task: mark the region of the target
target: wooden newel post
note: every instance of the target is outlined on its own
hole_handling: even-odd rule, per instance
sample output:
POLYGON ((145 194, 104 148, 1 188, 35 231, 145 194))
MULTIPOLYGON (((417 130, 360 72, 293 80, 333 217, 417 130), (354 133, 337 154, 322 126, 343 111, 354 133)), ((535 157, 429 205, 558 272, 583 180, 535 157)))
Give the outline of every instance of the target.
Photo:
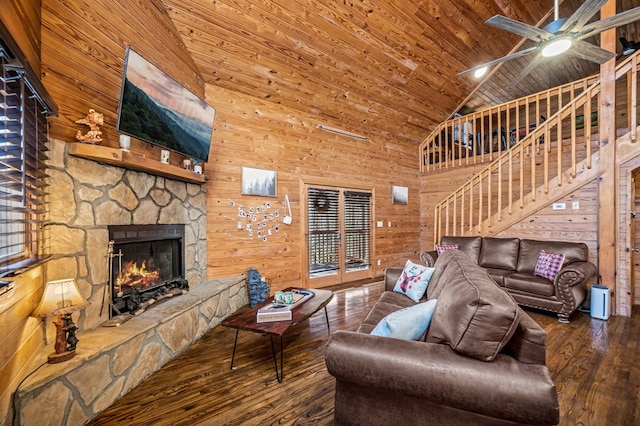
MULTIPOLYGON (((616 141, 615 118, 615 58, 601 65, 601 85, 600 100, 598 109, 599 119, 600 160, 599 165, 598 196, 598 269, 599 283, 611 287, 611 312, 616 315, 616 305, 617 285, 616 281, 617 259, 616 237, 617 233, 616 194, 617 190, 616 173, 616 141)), ((612 29, 601 33, 601 48, 616 52, 616 30, 612 29)), ((616 11, 615 0, 609 0, 601 10, 601 19, 614 15, 616 11)))

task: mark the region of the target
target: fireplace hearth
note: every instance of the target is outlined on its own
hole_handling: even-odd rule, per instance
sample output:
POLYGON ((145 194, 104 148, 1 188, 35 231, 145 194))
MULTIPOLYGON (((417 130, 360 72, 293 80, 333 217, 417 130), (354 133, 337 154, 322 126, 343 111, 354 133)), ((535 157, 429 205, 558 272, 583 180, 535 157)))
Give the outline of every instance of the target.
POLYGON ((109 227, 109 267, 111 303, 110 317, 127 313, 137 315, 153 304, 167 298, 183 294, 188 290, 188 284, 184 274, 184 225, 118 225, 109 227))

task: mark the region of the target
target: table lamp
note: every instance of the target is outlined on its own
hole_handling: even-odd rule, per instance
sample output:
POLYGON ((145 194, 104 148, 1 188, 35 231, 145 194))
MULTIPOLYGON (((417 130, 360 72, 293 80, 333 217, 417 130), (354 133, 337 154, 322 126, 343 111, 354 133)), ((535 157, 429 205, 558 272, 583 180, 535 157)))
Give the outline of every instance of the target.
POLYGON ((47 282, 43 296, 38 306, 32 314, 32 316, 43 318, 50 316, 58 316, 54 322, 56 329, 56 335, 54 347, 56 351, 48 356, 48 363, 58 363, 70 359, 75 355, 75 351, 78 340, 76 336, 77 327, 73 322, 71 314, 88 306, 89 302, 81 295, 74 279, 70 278, 59 280, 47 282))

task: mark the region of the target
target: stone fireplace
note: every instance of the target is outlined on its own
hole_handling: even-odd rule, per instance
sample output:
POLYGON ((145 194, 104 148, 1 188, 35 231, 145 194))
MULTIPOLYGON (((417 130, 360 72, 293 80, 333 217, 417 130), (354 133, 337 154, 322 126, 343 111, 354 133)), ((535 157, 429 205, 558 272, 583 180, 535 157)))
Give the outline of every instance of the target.
MULTIPOLYGON (((17 425, 38 425, 42 419, 47 419, 47 424, 68 425, 84 424, 196 341, 223 319, 247 303, 245 278, 241 276, 209 281, 206 273, 207 251, 206 184, 195 184, 103 164, 69 155, 66 142, 50 141, 50 187, 56 189, 51 199, 49 222, 45 230, 50 236, 51 259, 44 267, 45 281, 72 277, 91 306, 78 314, 79 342, 75 357, 64 363, 45 365, 27 378, 16 392, 17 425), (107 292, 114 273, 120 273, 119 256, 107 261, 110 251, 144 263, 147 270, 159 265, 157 282, 187 279, 189 288, 188 294, 169 298, 117 327, 101 327, 109 318, 107 292), (132 241, 116 243, 121 235, 134 236, 132 241), (150 242, 167 238, 174 241, 167 245, 150 242)), ((49 344, 35 361, 34 369, 45 360, 53 342, 54 330, 49 320, 46 333, 49 344)), ((126 296, 122 286, 122 298, 126 306, 134 291, 126 296)))

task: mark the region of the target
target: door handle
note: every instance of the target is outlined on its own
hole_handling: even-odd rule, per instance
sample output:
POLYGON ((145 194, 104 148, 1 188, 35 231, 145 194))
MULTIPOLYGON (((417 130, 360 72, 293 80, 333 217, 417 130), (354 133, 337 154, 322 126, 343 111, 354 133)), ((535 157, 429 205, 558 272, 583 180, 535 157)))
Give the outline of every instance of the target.
POLYGON ((635 253, 636 253, 640 252, 640 248, 634 248, 636 247, 632 248, 631 247, 631 251, 635 253))

